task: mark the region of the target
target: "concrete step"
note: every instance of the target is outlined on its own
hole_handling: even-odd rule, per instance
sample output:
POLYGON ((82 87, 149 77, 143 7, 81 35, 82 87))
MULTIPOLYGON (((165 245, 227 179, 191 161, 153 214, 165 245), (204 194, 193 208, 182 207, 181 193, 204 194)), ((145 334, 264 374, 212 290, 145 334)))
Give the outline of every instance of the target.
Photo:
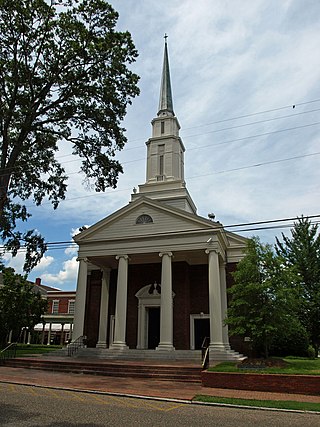
POLYGON ((121 360, 141 360, 145 361, 150 360, 154 360, 189 361, 201 364, 201 350, 179 350, 171 351, 149 350, 140 350, 130 349, 118 350, 110 349, 88 348, 80 348, 74 356, 76 358, 94 358, 98 359, 121 360))

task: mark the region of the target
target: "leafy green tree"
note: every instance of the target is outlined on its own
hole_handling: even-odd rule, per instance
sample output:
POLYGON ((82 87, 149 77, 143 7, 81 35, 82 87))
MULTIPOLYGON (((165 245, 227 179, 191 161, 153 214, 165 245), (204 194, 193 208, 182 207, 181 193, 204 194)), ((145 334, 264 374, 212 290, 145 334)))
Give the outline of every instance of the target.
POLYGON ((32 331, 35 325, 40 322, 47 309, 47 300, 42 298, 40 293, 34 291, 33 285, 28 282, 25 276, 15 274, 13 268, 3 268, 3 285, 0 289, 0 343, 5 344, 8 335, 12 330, 12 341, 18 340, 22 328, 28 328, 29 331, 32 331))
POLYGON ((62 1, 44 0, 0 0, 0 206, 0 235, 7 248, 14 256, 23 244, 27 249, 24 269, 28 272, 40 259, 46 249, 45 240, 35 231, 20 232, 18 225, 30 216, 23 201, 32 199, 39 206, 46 197, 56 209, 60 201, 65 198, 67 176, 56 156, 60 140, 70 144, 70 152, 82 158, 81 170, 84 174, 87 184, 99 192, 109 187, 115 188, 123 166, 115 159, 116 152, 124 147, 126 140, 121 122, 125 116, 127 106, 139 92, 137 85, 138 76, 127 68, 138 56, 129 32, 120 32, 115 30, 118 14, 105 0, 66 0, 62 1))
POLYGON ((319 352, 320 338, 320 237, 317 224, 313 226, 308 218, 300 217, 291 231, 291 238, 282 234, 282 242, 276 238, 276 252, 286 260, 287 264, 295 269, 298 275, 298 280, 296 286, 298 315, 301 322, 307 331, 311 342, 317 356, 319 352))
POLYGON ((279 328, 285 328, 288 316, 292 308, 293 298, 292 283, 295 279, 294 273, 284 265, 281 258, 275 255, 270 245, 263 245, 256 236, 248 241, 246 256, 240 261, 234 274, 234 284, 229 291, 231 295, 231 299, 226 322, 230 327, 230 334, 250 337, 253 350, 255 354, 268 356, 273 337, 279 328))

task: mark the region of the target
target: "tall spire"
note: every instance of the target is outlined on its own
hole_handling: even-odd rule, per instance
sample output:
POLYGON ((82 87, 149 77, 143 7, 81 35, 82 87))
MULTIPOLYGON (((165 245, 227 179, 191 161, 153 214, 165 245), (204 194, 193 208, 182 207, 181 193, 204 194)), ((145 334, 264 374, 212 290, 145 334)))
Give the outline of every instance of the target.
POLYGON ((160 93, 158 116, 163 115, 167 115, 174 116, 172 95, 170 78, 169 63, 168 57, 167 40, 167 33, 164 37, 165 40, 164 57, 160 93))

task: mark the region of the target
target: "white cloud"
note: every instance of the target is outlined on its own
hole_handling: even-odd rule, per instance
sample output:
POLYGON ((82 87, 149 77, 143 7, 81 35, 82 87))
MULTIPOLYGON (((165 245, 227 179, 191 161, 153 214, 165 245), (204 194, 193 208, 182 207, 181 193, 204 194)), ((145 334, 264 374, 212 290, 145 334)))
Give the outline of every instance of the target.
POLYGON ((43 283, 51 285, 58 284, 62 284, 65 282, 76 282, 78 267, 77 257, 73 257, 72 259, 68 260, 63 263, 63 269, 61 270, 56 274, 48 273, 40 275, 43 282, 43 283))
MULTIPOLYGON (((70 241, 69 231, 74 236, 83 224, 93 224, 128 203, 133 188, 145 182, 146 142, 151 135, 151 120, 156 116, 162 63, 164 33, 168 31, 169 57, 175 112, 181 125, 181 136, 186 148, 185 171, 187 186, 201 216, 213 211, 224 224, 256 221, 318 213, 320 169, 318 156, 250 168, 244 167, 319 151, 318 133, 319 126, 307 127, 308 123, 319 122, 319 102, 303 103, 320 98, 320 56, 316 54, 320 40, 320 2, 310 1, 307 8, 302 2, 286 0, 244 0, 240 2, 220 0, 171 0, 164 8, 161 2, 155 0, 128 2, 114 0, 113 5, 120 14, 118 28, 131 31, 139 53, 137 61, 132 67, 141 77, 140 84, 141 94, 129 108, 124 124, 129 142, 126 148, 116 156, 124 166, 124 174, 120 175, 118 188, 101 194, 86 190, 82 185, 83 175, 78 173, 80 163, 72 156, 60 159, 70 174, 67 197, 55 212, 49 205, 37 208, 39 221, 56 225, 57 233, 52 240, 70 241), (306 126, 296 130, 270 134, 263 137, 239 140, 241 138, 276 131, 296 126, 306 126), (273 109, 270 113, 234 120, 229 118, 273 109), (225 128, 260 120, 260 124, 220 131, 225 128), (292 113, 299 113, 287 119, 271 121, 267 120, 292 113), (239 141, 230 143, 223 142, 235 139, 239 141), (315 113, 303 114, 309 109, 315 113)), ((75 273, 70 275, 71 267, 64 265, 59 273, 50 275, 53 268, 52 263, 47 275, 53 283, 61 283, 69 275, 75 281, 75 273)), ((71 149, 65 142, 59 155, 70 155, 71 149)), ((75 255, 76 250, 70 247, 65 250, 64 259, 75 255)))
POLYGON ((78 250, 78 246, 69 246, 71 247, 66 248, 64 252, 67 256, 68 254, 68 256, 77 254, 78 250))
MULTIPOLYGON (((24 274, 23 270, 23 266, 25 261, 25 254, 24 252, 20 252, 14 257, 9 253, 5 253, 2 258, 5 262, 5 266, 14 268, 15 272, 20 274, 24 274)), ((43 257, 36 267, 32 268, 34 272, 39 272, 47 269, 54 261, 54 257, 50 256, 43 256, 43 257)))
POLYGON ((47 267, 51 265, 54 261, 54 257, 50 256, 43 256, 41 260, 37 266, 32 270, 35 271, 42 271, 47 269, 47 267))
POLYGON ((18 256, 12 257, 13 256, 9 253, 5 253, 2 257, 7 267, 12 267, 15 271, 15 272, 19 274, 23 274, 23 267, 25 260, 25 254, 21 252, 20 252, 16 255, 18 256))

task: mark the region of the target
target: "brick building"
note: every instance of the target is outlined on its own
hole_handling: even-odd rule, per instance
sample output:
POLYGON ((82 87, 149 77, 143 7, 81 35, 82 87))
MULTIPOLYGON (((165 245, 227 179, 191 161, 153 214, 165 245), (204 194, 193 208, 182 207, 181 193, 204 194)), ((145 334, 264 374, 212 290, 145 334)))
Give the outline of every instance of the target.
POLYGON ((43 323, 35 326, 34 331, 38 334, 36 339, 39 343, 48 344, 65 345, 71 338, 74 318, 74 314, 76 291, 62 291, 58 289, 46 286, 41 284, 41 280, 37 277, 35 284, 37 288, 42 290, 43 298, 46 298, 48 302, 48 307, 47 312, 43 317, 43 323))

